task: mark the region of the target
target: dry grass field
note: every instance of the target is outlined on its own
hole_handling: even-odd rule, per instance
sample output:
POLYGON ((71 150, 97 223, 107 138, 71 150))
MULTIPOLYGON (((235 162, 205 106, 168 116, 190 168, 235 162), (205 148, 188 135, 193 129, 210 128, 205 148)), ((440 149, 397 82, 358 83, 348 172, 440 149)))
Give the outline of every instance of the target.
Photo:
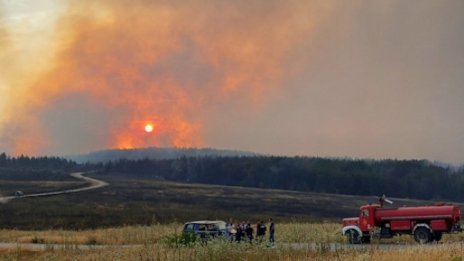
POLYGON ((179 233, 183 224, 175 224, 144 226, 134 226, 117 228, 76 231, 53 230, 47 231, 28 231, 6 230, 0 231, 0 241, 29 243, 34 242, 49 244, 64 244, 63 249, 47 248, 43 251, 34 251, 17 248, 0 251, 0 260, 440 260, 455 261, 462 260, 464 253, 463 243, 463 235, 445 235, 443 243, 423 246, 415 244, 408 236, 399 237, 389 241, 381 241, 380 244, 399 244, 403 247, 388 249, 377 247, 366 249, 344 249, 332 250, 324 244, 339 242, 343 243, 344 239, 340 234, 340 225, 335 223, 294 223, 276 224, 276 233, 277 243, 271 247, 266 244, 233 243, 221 241, 211 241, 207 245, 181 246, 175 247, 166 243, 165 238, 179 233), (317 248, 292 247, 292 243, 316 243, 317 248), (75 246, 83 244, 89 245, 90 249, 82 250, 75 246))
POLYGON ((374 247, 367 249, 343 249, 331 250, 327 243, 343 243, 344 239, 340 234, 340 224, 332 223, 294 223, 276 224, 276 244, 271 247, 267 243, 257 244, 239 243, 223 241, 211 241, 206 245, 197 244, 193 246, 174 246, 167 244, 165 239, 180 232, 182 224, 174 223, 172 224, 160 224, 148 226, 132 226, 108 229, 101 229, 77 231, 52 230, 48 231, 30 231, 4 230, 0 231, 0 242, 10 242, 56 244, 63 244, 64 248, 56 250, 51 247, 42 251, 34 251, 17 248, 0 251, 0 260, 448 260, 459 261, 464 257, 463 236, 459 234, 445 235, 441 243, 430 245, 416 245, 409 236, 398 237, 388 241, 373 242, 374 247), (294 243, 315 243, 316 248, 292 247, 294 243), (381 248, 383 244, 393 245, 397 244, 402 247, 387 249, 381 248), (76 245, 90 245, 90 249, 81 250, 76 245))
POLYGON ((50 250, 38 252, 21 250, 16 250, 0 251, 0 258, 3 260, 106 260, 110 261, 117 260, 290 260, 346 260, 361 261, 365 260, 386 261, 396 260, 400 261, 405 260, 420 261, 425 260, 442 261, 458 261, 463 260, 463 248, 459 245, 440 245, 431 247, 427 246, 413 247, 404 249, 394 250, 371 249, 369 250, 343 250, 337 251, 271 248, 271 249, 261 247, 242 245, 221 245, 217 244, 205 247, 183 248, 172 249, 157 245, 149 245, 131 248, 114 248, 87 250, 77 250, 72 248, 63 250, 50 250))
MULTIPOLYGON (((82 230, 57 230, 29 231, 9 229, 0 230, 0 242, 29 243, 38 242, 48 244, 67 244, 72 245, 81 244, 104 245, 132 245, 136 244, 161 243, 166 236, 180 234, 183 225, 179 223, 172 223, 170 224, 156 224, 148 226, 129 226, 114 228, 82 230)), ((341 229, 341 225, 337 223, 285 223, 281 224, 277 223, 276 234, 276 240, 280 243, 344 243, 345 239, 340 233, 341 229)), ((385 243, 394 244, 415 243, 411 236, 405 235, 399 237, 395 237, 391 239, 373 240, 372 244, 385 243)), ((444 234, 440 243, 449 243, 464 242, 464 233, 456 234, 444 234)))
MULTIPOLYGON (((115 228, 74 231, 72 230, 56 230, 34 231, 10 230, 8 229, 0 230, 0 242, 30 243, 35 242, 39 242, 49 244, 89 244, 89 243, 101 245, 126 245, 156 243, 161 243, 164 237, 180 233, 182 229, 182 224, 178 223, 172 223, 170 224, 158 224, 147 226, 131 226, 115 228)), ((280 243, 298 243, 315 242, 320 243, 339 242, 343 242, 344 238, 340 234, 340 224, 334 223, 286 223, 277 225, 276 237, 280 243)))

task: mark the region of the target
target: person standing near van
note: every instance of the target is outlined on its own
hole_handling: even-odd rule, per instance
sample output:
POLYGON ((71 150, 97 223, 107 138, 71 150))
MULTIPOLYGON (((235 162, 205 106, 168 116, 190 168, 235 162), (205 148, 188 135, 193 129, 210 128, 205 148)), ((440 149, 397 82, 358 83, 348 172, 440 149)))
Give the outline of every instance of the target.
POLYGON ((275 239, 274 238, 275 229, 275 225, 272 218, 270 218, 269 221, 270 225, 269 226, 269 242, 273 244, 274 244, 275 239))
POLYGON ((245 231, 248 238, 249 239, 249 243, 251 244, 253 240, 253 229, 250 223, 248 223, 246 227, 246 230, 245 231))
POLYGON ((237 224, 236 226, 235 241, 237 242, 241 242, 242 237, 243 233, 243 228, 242 224, 237 224))
POLYGON ((262 220, 258 222, 257 227, 257 241, 260 243, 262 243, 264 239, 266 231, 266 226, 262 220))

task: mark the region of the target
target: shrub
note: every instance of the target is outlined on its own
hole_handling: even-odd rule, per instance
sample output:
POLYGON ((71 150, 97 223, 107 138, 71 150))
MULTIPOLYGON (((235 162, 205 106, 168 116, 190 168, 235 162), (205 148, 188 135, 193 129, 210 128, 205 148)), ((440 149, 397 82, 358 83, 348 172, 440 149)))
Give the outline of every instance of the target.
POLYGON ((35 244, 41 244, 45 243, 45 240, 43 238, 39 238, 36 236, 33 237, 35 238, 32 238, 31 242, 35 244))
POLYGON ((170 247, 176 247, 185 246, 189 247, 195 245, 195 244, 197 240, 197 236, 193 233, 189 232, 184 232, 179 235, 177 234, 165 236, 162 241, 163 242, 170 247))
POLYGON ((96 245, 97 243, 97 239, 95 237, 91 237, 87 239, 86 244, 87 245, 96 245))

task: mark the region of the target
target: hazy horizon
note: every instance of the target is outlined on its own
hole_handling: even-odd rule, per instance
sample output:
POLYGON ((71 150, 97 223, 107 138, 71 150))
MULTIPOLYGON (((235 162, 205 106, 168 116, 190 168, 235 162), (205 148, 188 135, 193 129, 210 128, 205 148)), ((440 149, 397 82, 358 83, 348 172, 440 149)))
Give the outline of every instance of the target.
POLYGON ((14 1, 0 1, 0 150, 15 155, 71 155, 113 148, 164 147, 204 147, 239 150, 266 154, 375 159, 424 159, 460 165, 464 163, 464 75, 461 71, 464 65, 463 1, 399 1, 242 1, 127 1, 18 0, 14 1))

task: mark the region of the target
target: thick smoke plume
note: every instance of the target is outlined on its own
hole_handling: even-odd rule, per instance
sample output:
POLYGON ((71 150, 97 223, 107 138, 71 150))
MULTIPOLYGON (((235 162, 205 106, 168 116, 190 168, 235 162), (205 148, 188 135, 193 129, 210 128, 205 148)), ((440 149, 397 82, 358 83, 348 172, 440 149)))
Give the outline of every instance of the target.
POLYGON ((42 73, 32 82, 21 83, 20 91, 9 94, 12 111, 8 119, 3 119, 1 147, 14 153, 61 153, 80 152, 108 147, 129 148, 143 146, 204 146, 204 125, 217 108, 229 106, 234 110, 254 110, 262 106, 277 93, 285 73, 284 60, 295 45, 310 33, 316 15, 311 13, 308 5, 303 5, 298 1, 289 1, 285 6, 276 1, 251 2, 247 1, 216 1, 212 4, 208 1, 99 1, 97 5, 92 1, 77 1, 61 14, 55 26, 55 33, 51 38, 55 44, 48 71, 42 73), (148 134, 143 131, 144 124, 154 124, 154 132, 148 134))
POLYGON ((81 0, 0 1, 0 150, 15 154, 63 154, 85 152, 107 148, 122 148, 156 146, 202 146, 239 149, 272 154, 381 158, 424 158, 461 164, 464 160, 464 122, 463 118, 464 76, 462 69, 464 65, 464 15, 464 1, 448 0, 333 1, 223 0, 135 0, 81 0), (145 124, 153 124, 154 130, 150 134, 144 131, 145 124))

